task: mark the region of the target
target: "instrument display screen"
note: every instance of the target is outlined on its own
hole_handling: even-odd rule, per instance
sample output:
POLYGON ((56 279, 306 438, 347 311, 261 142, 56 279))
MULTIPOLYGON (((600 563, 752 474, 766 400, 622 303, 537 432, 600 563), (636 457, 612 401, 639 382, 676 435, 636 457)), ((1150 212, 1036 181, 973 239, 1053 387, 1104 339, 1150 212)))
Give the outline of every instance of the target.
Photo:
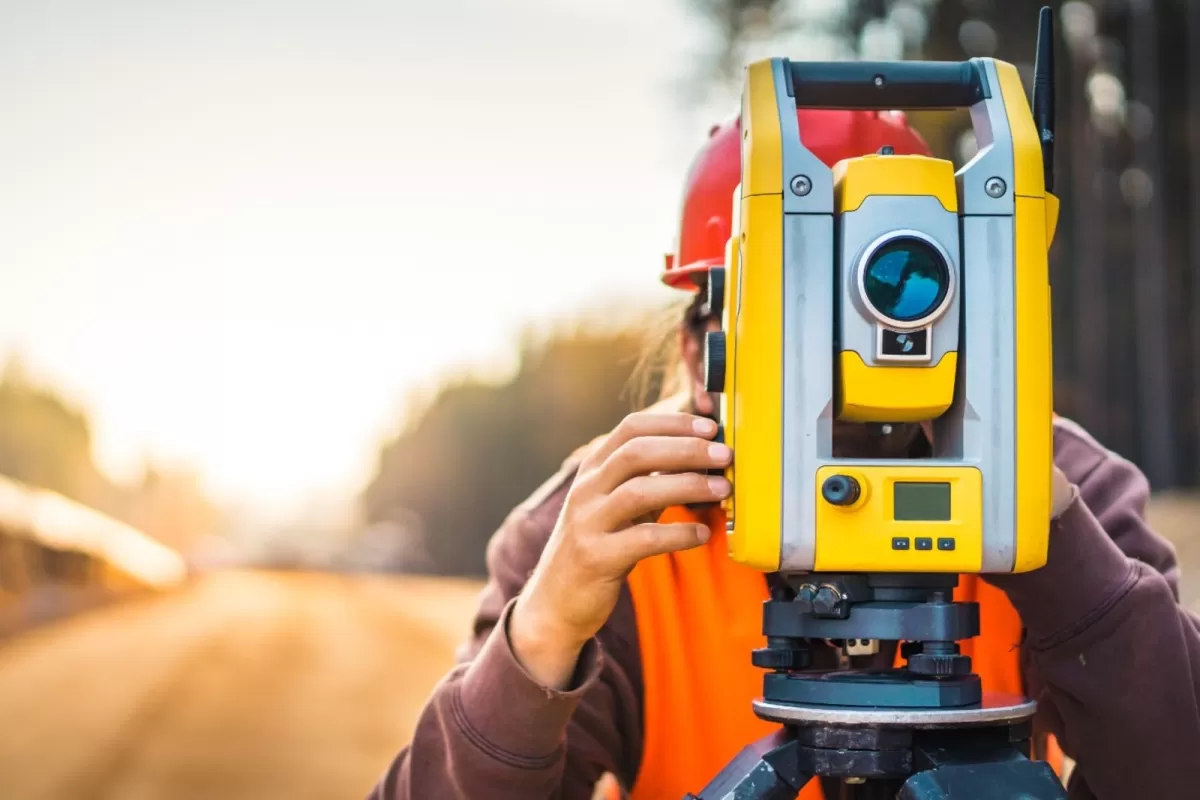
POLYGON ((894 521, 951 521, 951 483, 913 482, 896 482, 894 486, 894 521))

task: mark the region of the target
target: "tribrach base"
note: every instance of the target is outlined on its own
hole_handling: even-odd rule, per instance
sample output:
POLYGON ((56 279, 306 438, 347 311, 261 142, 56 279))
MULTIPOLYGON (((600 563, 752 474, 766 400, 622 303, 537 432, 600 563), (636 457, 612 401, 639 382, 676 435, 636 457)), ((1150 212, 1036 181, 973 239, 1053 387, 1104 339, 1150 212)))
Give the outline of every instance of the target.
POLYGON ((781 729, 748 746, 698 794, 688 794, 683 800, 794 800, 810 780, 844 781, 843 800, 1065 800, 1067 795, 1052 768, 1044 762, 1031 760, 1030 721, 1034 703, 989 696, 975 709, 864 709, 831 707, 807 708, 761 702, 755 705, 758 716, 783 722, 781 729))

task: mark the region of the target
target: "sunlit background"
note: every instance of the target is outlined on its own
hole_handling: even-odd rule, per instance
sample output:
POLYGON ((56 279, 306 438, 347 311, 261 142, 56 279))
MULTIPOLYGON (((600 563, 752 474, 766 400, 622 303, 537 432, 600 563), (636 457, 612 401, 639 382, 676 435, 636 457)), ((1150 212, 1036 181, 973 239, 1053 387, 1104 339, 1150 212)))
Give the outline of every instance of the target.
MULTIPOLYGON (((679 296, 657 280, 674 240, 683 175, 710 126, 735 111, 743 63, 769 54, 804 59, 1004 57, 1030 77, 1038 3, 1012 0, 338 0, 38 0, 0 0, 0 639, 0 716, 29 722, 0 736, 0 796, 17 798, 338 797, 362 795, 407 737, 422 700, 466 632, 488 538, 508 512, 572 452, 639 404, 632 376, 652 325, 679 296)), ((1200 8, 1178 0, 1129 4, 1054 2, 1059 14, 1059 188, 1065 208, 1053 257, 1057 404, 1110 446, 1140 463, 1158 492, 1152 512, 1189 566, 1200 554, 1183 532, 1200 472, 1200 236, 1200 160, 1189 155, 1200 124, 1200 8)), ((963 114, 924 114, 913 118, 937 153, 962 164, 975 147, 963 114)))
POLYGON ((6 2, 0 39, 3 250, 6 279, 0 302, 0 343, 89 413, 96 465, 115 480, 137 480, 147 461, 193 468, 213 498, 281 521, 316 508, 338 515, 370 474, 379 439, 395 429, 409 391, 467 366, 502 374, 512 368, 514 337, 521 325, 571 313, 613 295, 655 296, 654 272, 670 246, 680 173, 702 130, 669 89, 688 78, 689 16, 671 4, 459 1, 432 3, 6 2))

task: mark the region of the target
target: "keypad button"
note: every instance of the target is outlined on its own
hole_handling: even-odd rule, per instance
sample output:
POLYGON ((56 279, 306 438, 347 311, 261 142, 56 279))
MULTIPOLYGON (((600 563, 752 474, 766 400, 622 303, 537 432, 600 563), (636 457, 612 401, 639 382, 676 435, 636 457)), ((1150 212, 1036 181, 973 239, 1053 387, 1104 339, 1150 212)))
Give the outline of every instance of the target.
POLYGON ((916 550, 933 550, 933 542, 931 538, 922 537, 915 540, 916 550))
POLYGON ((908 550, 910 546, 910 540, 905 537, 894 537, 892 540, 892 546, 894 550, 908 550))
POLYGON ((944 551, 951 551, 955 549, 955 540, 952 538, 939 538, 937 542, 938 549, 944 551))

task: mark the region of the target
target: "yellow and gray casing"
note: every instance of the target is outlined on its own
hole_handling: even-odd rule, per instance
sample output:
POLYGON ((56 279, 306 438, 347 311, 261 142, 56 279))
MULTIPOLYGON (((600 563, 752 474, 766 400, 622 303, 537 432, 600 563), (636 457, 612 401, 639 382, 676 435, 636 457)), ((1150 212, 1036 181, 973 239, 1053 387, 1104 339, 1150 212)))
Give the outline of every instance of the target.
POLYGON ((1045 188, 1040 135, 1015 66, 989 58, 959 62, 815 63, 773 58, 749 64, 743 96, 742 181, 735 194, 733 234, 727 249, 721 333, 710 334, 707 368, 724 373, 719 411, 726 441, 736 452, 728 474, 735 490, 726 505, 731 558, 763 571, 1012 573, 1033 570, 1045 563, 1052 484, 1052 363, 1048 255, 1059 203, 1045 188), (969 108, 979 150, 957 173, 946 159, 873 153, 828 167, 801 144, 797 107, 830 108, 969 108), (933 458, 889 460, 837 458, 833 453, 833 421, 880 423, 933 422, 933 458), (938 293, 913 317, 870 299, 889 298, 887 280, 905 260, 883 258, 900 248, 941 267, 938 293))

